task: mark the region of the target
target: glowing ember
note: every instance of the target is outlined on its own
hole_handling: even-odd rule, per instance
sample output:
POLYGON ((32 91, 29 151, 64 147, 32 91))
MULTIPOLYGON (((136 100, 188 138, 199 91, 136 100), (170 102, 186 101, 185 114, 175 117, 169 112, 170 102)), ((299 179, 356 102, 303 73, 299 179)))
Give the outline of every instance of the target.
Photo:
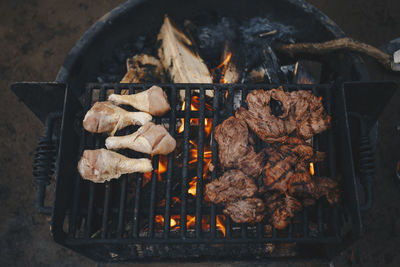
POLYGON ((223 61, 220 65, 215 68, 217 69, 222 68, 221 75, 221 77, 219 81, 220 83, 225 84, 229 82, 225 79, 225 74, 228 68, 228 64, 230 61, 233 53, 229 52, 225 59, 223 61))
POLYGON ((226 232, 225 227, 224 223, 225 225, 225 216, 223 215, 217 215, 216 218, 216 225, 219 230, 223 233, 223 234, 225 238, 226 232))
MULTIPOLYGON (((216 226, 219 231, 221 231, 224 236, 226 235, 225 220, 225 216, 223 215, 217 215, 216 218, 216 226)), ((171 215, 170 224, 170 226, 172 230, 176 230, 180 229, 180 215, 171 215)), ((191 215, 187 215, 186 220, 186 228, 189 229, 195 229, 196 217, 191 215)), ((206 215, 202 217, 202 231, 206 231, 210 229, 210 216, 206 215)), ((156 223, 158 228, 162 228, 164 225, 164 217, 161 215, 156 215, 155 220, 156 223)))
MULTIPOLYGON (((156 215, 155 218, 155 222, 162 227, 164 224, 164 217, 161 215, 156 215)), ((177 223, 175 219, 171 218, 170 221, 170 227, 173 227, 177 225, 177 223)))
MULTIPOLYGON (((168 160, 167 156, 163 155, 160 155, 159 158, 159 162, 158 169, 153 171, 158 174, 158 181, 161 182, 162 180, 162 173, 165 173, 167 170, 167 164, 168 160)), ((144 180, 142 186, 144 186, 150 181, 152 176, 152 172, 147 172, 149 173, 144 173, 143 178, 144 176, 144 180)), ((152 160, 152 157, 151 158, 152 160)))
POLYGON ((309 170, 311 175, 314 175, 315 174, 314 170, 314 166, 313 162, 310 162, 310 165, 309 170))
POLYGON ((189 186, 190 186, 188 190, 188 193, 194 196, 196 196, 196 190, 197 178, 196 176, 191 179, 193 180, 189 182, 189 186))

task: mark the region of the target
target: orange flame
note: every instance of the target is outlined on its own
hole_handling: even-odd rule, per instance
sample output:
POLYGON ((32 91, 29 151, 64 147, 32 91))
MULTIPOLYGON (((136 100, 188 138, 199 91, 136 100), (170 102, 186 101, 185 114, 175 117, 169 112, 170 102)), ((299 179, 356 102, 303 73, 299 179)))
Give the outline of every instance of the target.
POLYGON ((323 98, 321 97, 323 96, 319 96, 318 99, 320 101, 322 101, 323 98))
MULTIPOLYGON (((197 96, 192 96, 191 103, 191 111, 198 111, 199 109, 199 97, 197 96)), ((209 136, 210 132, 211 134, 212 124, 212 119, 208 118, 205 118, 204 132, 205 131, 206 132, 206 136, 209 136)), ((182 117, 181 122, 181 124, 178 130, 178 133, 182 133, 184 130, 184 120, 182 117)), ((198 125, 199 122, 197 118, 194 118, 190 119, 190 125, 194 124, 197 125, 198 125)), ((212 110, 212 107, 208 104, 206 102, 205 107, 208 110, 212 110)), ((184 111, 185 109, 185 102, 183 102, 181 110, 184 111)))
POLYGON ((196 190, 197 180, 197 176, 196 176, 191 179, 193 180, 189 182, 189 186, 190 186, 188 190, 188 193, 194 196, 196 196, 196 190))
MULTIPOLYGON (((161 182, 162 180, 162 173, 165 173, 167 170, 167 165, 168 159, 166 155, 161 155, 160 154, 159 159, 158 169, 154 170, 155 174, 156 172, 158 176, 158 181, 161 182)), ((146 174, 145 172, 143 176, 145 179, 143 183, 142 186, 144 186, 149 182, 150 182, 152 176, 152 172, 147 172, 146 174)), ((151 158, 152 160, 152 157, 151 158)))
POLYGON ((224 223, 225 225, 225 216, 223 215, 217 215, 216 218, 216 225, 219 230, 223 233, 224 237, 226 236, 226 229, 224 223))
POLYGON ((228 64, 230 61, 233 53, 229 52, 225 59, 224 59, 222 63, 215 68, 216 69, 222 68, 220 81, 219 82, 223 84, 228 83, 228 82, 225 78, 225 74, 228 68, 228 64))
POLYGON ((310 165, 309 170, 311 175, 313 176, 315 173, 314 169, 314 165, 313 162, 310 162, 310 165))
MULTIPOLYGON (((225 220, 225 216, 223 215, 217 215, 216 218, 216 225, 217 229, 221 231, 224 236, 226 235, 225 220)), ((180 229, 180 215, 171 215, 170 224, 171 229, 176 230, 180 229)), ((186 227, 187 229, 191 229, 195 228, 196 216, 191 215, 187 215, 186 218, 186 227)), ((210 228, 210 216, 205 215, 207 216, 202 216, 202 230, 209 230, 210 228)), ((164 217, 161 215, 156 215, 155 220, 156 224, 157 222, 157 227, 159 228, 163 227, 164 223, 164 217)))
MULTIPOLYGON (((155 222, 161 226, 161 228, 164 224, 164 217, 161 215, 156 215, 155 218, 155 222)), ((176 220, 171 217, 170 222, 170 227, 173 227, 177 225, 177 224, 176 220)))

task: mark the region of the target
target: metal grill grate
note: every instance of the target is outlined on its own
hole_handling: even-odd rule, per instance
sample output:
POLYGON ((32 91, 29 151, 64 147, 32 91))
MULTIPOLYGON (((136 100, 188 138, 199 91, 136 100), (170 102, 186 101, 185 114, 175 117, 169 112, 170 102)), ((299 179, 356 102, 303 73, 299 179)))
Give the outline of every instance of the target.
MULTIPOLYGON (((187 84, 164 84, 160 85, 167 93, 172 110, 163 117, 155 117, 155 122, 168 125, 169 132, 177 141, 181 150, 179 155, 172 153, 168 155, 167 168, 160 182, 158 176, 159 156, 153 156, 152 161, 154 170, 151 175, 151 181, 144 186, 145 177, 141 174, 129 174, 102 184, 96 184, 84 180, 77 174, 73 196, 72 210, 69 215, 68 234, 65 243, 69 245, 106 244, 135 244, 133 253, 138 258, 154 255, 163 255, 161 251, 173 255, 174 245, 189 244, 195 245, 209 244, 205 248, 195 253, 190 246, 183 248, 186 254, 181 257, 195 256, 199 253, 206 256, 211 247, 215 253, 228 248, 230 244, 247 244, 236 248, 247 251, 248 243, 262 246, 260 254, 266 255, 265 246, 269 243, 305 243, 310 244, 333 243, 341 241, 340 231, 344 213, 341 207, 332 207, 323 199, 317 201, 315 206, 307 207, 294 218, 286 230, 279 231, 273 228, 267 231, 264 222, 255 225, 235 224, 228 216, 225 220, 226 236, 217 228, 217 215, 222 215, 222 206, 203 201, 203 185, 208 182, 203 177, 204 148, 207 141, 204 129, 205 118, 212 119, 212 133, 218 124, 234 113, 234 102, 245 98, 248 92, 255 89, 268 89, 277 88, 271 85, 187 84), (190 138, 197 135, 197 166, 195 170, 189 169, 190 138), (199 96, 199 111, 192 111, 188 108, 181 110, 182 104, 179 98, 179 91, 185 91, 185 105, 190 108, 193 95, 199 96), (197 177, 196 194, 195 199, 187 193, 189 180, 194 171, 197 177), (199 123, 196 132, 191 132, 194 128, 189 126, 192 118, 197 118, 199 123), (188 216, 196 216, 194 227, 186 227, 188 216), (178 218, 179 227, 170 227, 171 217, 178 218), (180 119, 184 120, 184 133, 177 133, 180 119), (213 90, 215 97, 209 100, 205 95, 205 90, 213 90), (164 217, 164 223, 161 228, 155 219, 160 215, 164 217), (158 247, 159 252, 154 252, 153 244, 158 246, 169 243, 169 247, 158 247), (172 197, 179 197, 180 205, 172 204, 172 197), (205 109, 206 103, 212 106, 212 110, 205 109), (162 206, 158 204, 163 198, 165 200, 162 206), (205 228, 203 220, 207 222, 205 228)), ((330 130, 314 137, 313 144, 315 149, 328 152, 328 157, 325 163, 315 165, 315 175, 324 175, 337 178, 334 132, 335 125, 330 130)), ((120 94, 122 90, 129 90, 130 94, 151 87, 143 84, 88 84, 84 100, 85 104, 84 112, 90 109, 94 97, 99 96, 94 101, 105 101, 109 92, 120 94)), ((333 112, 333 88, 328 85, 283 85, 284 90, 311 90, 316 96, 322 96, 326 111, 332 116, 333 112)), ((104 148, 105 135, 89 133, 81 129, 78 160, 84 149, 104 148)), ((214 166, 218 166, 218 147, 211 133, 211 161, 214 166)), ((125 150, 119 152, 129 157, 142 157, 141 153, 125 150)), ((120 135, 134 132, 139 127, 129 127, 120 131, 120 135)), ((210 173, 210 181, 219 177, 217 167, 210 173)), ((236 253, 232 246, 229 253, 236 253)))

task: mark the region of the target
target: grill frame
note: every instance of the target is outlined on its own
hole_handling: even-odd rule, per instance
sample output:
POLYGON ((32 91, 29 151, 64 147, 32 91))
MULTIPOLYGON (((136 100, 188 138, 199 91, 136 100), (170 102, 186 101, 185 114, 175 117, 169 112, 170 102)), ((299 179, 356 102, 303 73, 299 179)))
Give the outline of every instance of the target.
MULTIPOLYGON (((349 150, 348 156, 342 155, 340 164, 346 174, 344 178, 345 200, 345 213, 350 219, 350 230, 343 233, 343 229, 335 229, 335 237, 301 238, 284 238, 277 236, 276 230, 272 232, 272 237, 264 238, 250 238, 246 236, 246 227, 241 227, 242 235, 240 239, 229 238, 231 221, 227 219, 227 238, 221 239, 216 237, 215 217, 216 205, 211 204, 210 209, 211 217, 210 238, 202 238, 201 221, 196 219, 196 238, 190 238, 186 236, 186 207, 181 210, 181 227, 180 238, 176 239, 170 238, 169 226, 170 206, 170 191, 172 171, 171 165, 172 153, 168 157, 166 201, 164 234, 161 238, 154 238, 154 215, 155 195, 157 184, 157 175, 153 172, 151 183, 152 192, 149 217, 149 238, 142 238, 138 237, 139 200, 135 200, 133 223, 132 238, 122 238, 122 231, 124 214, 120 210, 118 215, 117 238, 106 238, 107 225, 107 216, 110 206, 110 186, 105 186, 105 199, 103 209, 108 212, 103 213, 101 239, 90 239, 91 232, 94 196, 95 185, 90 182, 89 191, 87 225, 84 238, 79 239, 70 234, 76 231, 76 211, 80 204, 76 197, 72 198, 70 192, 80 192, 80 178, 76 170, 76 164, 83 151, 83 147, 76 146, 77 143, 83 143, 85 136, 89 135, 80 125, 76 125, 90 107, 85 99, 92 99, 88 89, 84 98, 85 108, 79 107, 79 101, 67 90, 64 105, 59 154, 57 161, 56 175, 57 179, 52 222, 52 232, 56 241, 98 260, 99 258, 105 261, 126 260, 151 260, 171 257, 175 259, 180 252, 181 258, 189 258, 208 257, 212 259, 224 258, 245 259, 251 259, 252 253, 245 254, 219 255, 215 253, 207 253, 204 245, 211 247, 218 244, 223 244, 226 249, 237 244, 263 247, 267 243, 286 243, 297 242, 302 247, 311 247, 317 251, 321 251, 320 256, 329 254, 328 248, 332 244, 339 245, 350 236, 357 237, 361 230, 361 225, 357 187, 352 159, 347 114, 343 89, 328 85, 283 85, 284 88, 317 90, 315 88, 323 88, 332 94, 329 103, 335 103, 336 128, 341 140, 341 154, 349 150), (138 246, 163 247, 165 251, 171 251, 175 245, 178 247, 184 244, 189 244, 193 247, 203 247, 197 254, 187 255, 184 248, 177 249, 177 253, 154 253, 153 258, 146 254, 141 256, 138 246), (64 230, 64 220, 68 214, 69 231, 64 230), (70 176, 77 177, 78 183, 72 184, 70 176), (125 253, 126 248, 131 252, 125 253)), ((240 87, 249 90, 262 88, 267 89, 277 88, 277 85, 213 84, 160 84, 169 96, 176 94, 178 88, 186 88, 186 103, 190 103, 191 98, 189 92, 193 89, 200 88, 200 108, 205 102, 205 89, 210 88, 216 89, 216 100, 221 90, 228 90, 228 102, 233 102, 232 92, 240 87)), ((129 88, 131 94, 136 89, 145 89, 151 86, 144 84, 126 84, 110 83, 108 84, 88 84, 88 88, 116 88, 117 94, 122 89, 129 88)), ((186 122, 190 121, 190 113, 197 114, 203 123, 199 125, 199 133, 203 132, 205 111, 201 107, 198 113, 189 110, 179 113, 174 109, 167 115, 173 122, 177 117, 184 116, 186 122)), ((202 215, 202 209, 201 204, 202 194, 198 192, 196 200, 196 217, 202 215)), ((136 176, 136 174, 122 176, 118 182, 124 189, 127 185, 126 176, 136 176)), ((189 138, 188 123, 185 123, 184 142, 188 143, 189 138)), ((182 185, 181 202, 185 203, 187 187, 182 185)), ((198 161, 202 162, 203 155, 201 149, 204 144, 199 143, 198 161)), ((169 97, 171 107, 176 107, 177 97, 173 98, 169 97)), ((219 112, 212 112, 213 122, 218 120, 219 112)), ((203 166, 197 166, 198 177, 202 176, 203 166)), ((94 147, 100 147, 101 139, 95 139, 94 147)), ((120 206, 124 205, 124 192, 119 199, 120 206)), ((105 89, 100 94, 100 100, 105 100, 105 89)), ((158 160, 156 156, 153 160, 153 167, 157 167, 158 160)), ((212 142, 213 152, 217 149, 216 142, 212 142)), ((214 101, 214 111, 218 106, 218 101, 214 101)), ((212 174, 212 180, 217 177, 215 170, 212 174)), ((233 109, 228 108, 227 113, 233 114, 233 109)), ((213 162, 217 159, 216 153, 213 153, 213 162)), ((136 193, 140 193, 141 187, 137 186, 136 193)), ((329 138, 333 138, 333 132, 329 131, 329 138)), ((134 156, 135 152, 128 152, 128 156, 134 156)), ((203 178, 198 179, 197 183, 201 185, 203 178)), ((173 127, 170 127, 170 133, 174 135, 173 127)), ((312 257, 319 256, 314 250, 312 257)), ((260 230, 260 226, 256 227, 257 234, 260 230)), ((160 122, 162 118, 156 118, 156 122, 160 122)), ((318 210, 322 210, 322 206, 318 204, 318 210)), ((307 253, 296 256, 305 257, 307 253)), ((141 174, 137 181, 141 183, 141 174)), ((322 225, 318 223, 318 228, 321 229, 322 225)), ((217 124, 213 123, 213 130, 217 124)), ((185 172, 185 165, 181 171, 185 172)), ((300 249, 303 253, 307 249, 300 249)), ((330 161, 331 166, 336 165, 330 161)), ((334 146, 331 141, 329 145, 334 146)), ((270 257, 275 255, 264 255, 270 257)), ((305 232, 309 231, 304 227, 305 232)), ((127 179, 136 179, 132 177, 127 179)))

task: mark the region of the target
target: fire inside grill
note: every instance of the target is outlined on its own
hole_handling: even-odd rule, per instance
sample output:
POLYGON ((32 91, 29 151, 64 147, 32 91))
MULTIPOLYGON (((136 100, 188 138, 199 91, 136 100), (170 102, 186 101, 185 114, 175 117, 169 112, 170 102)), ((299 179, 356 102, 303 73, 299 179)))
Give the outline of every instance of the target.
MULTIPOLYGON (((157 118, 156 122, 168 125, 169 133, 176 138, 178 146, 175 152, 165 157, 156 156, 152 157, 154 172, 147 174, 128 174, 104 184, 96 184, 82 180, 78 174, 75 195, 75 204, 71 217, 69 236, 86 240, 107 240, 120 239, 155 242, 180 242, 186 240, 193 242, 229 243, 254 242, 263 246, 268 242, 311 242, 315 241, 334 242, 339 240, 337 221, 340 215, 338 207, 329 205, 324 199, 317 200, 317 205, 306 208, 295 216, 287 229, 278 231, 265 222, 254 224, 237 224, 223 214, 221 206, 205 201, 203 195, 204 185, 220 176, 217 145, 212 135, 215 127, 234 112, 232 95, 239 94, 242 100, 252 90, 260 86, 215 84, 211 85, 168 85, 161 85, 167 93, 172 108, 167 116, 157 118), (190 109, 183 108, 179 101, 179 91, 185 91, 185 103, 190 109), (205 90, 213 90, 214 99, 206 99, 205 90), (77 203, 86 199, 87 209, 77 203), (208 168, 211 163, 215 168, 208 168)), ((310 172, 314 169, 315 175, 335 177, 335 155, 332 129, 327 132, 316 136, 313 142, 314 148, 328 152, 327 163, 314 163, 310 165, 310 172)), ((125 89, 132 93, 146 88, 142 85, 134 84, 89 84, 86 97, 86 110, 90 108, 93 92, 100 89, 98 101, 104 101, 108 90, 113 90, 118 93, 125 89)), ((301 89, 310 90, 315 94, 323 96, 328 114, 332 112, 330 87, 322 85, 283 86, 288 91, 301 89)), ((104 136, 82 132, 81 150, 97 148, 104 146, 104 136)), ((131 151, 122 151, 125 155, 133 157, 141 155, 131 151)), ((127 128, 115 134, 123 134, 132 129, 127 128)), ((266 89, 271 89, 272 85, 262 85, 266 89)), ((258 147, 262 143, 257 141, 258 147)))

